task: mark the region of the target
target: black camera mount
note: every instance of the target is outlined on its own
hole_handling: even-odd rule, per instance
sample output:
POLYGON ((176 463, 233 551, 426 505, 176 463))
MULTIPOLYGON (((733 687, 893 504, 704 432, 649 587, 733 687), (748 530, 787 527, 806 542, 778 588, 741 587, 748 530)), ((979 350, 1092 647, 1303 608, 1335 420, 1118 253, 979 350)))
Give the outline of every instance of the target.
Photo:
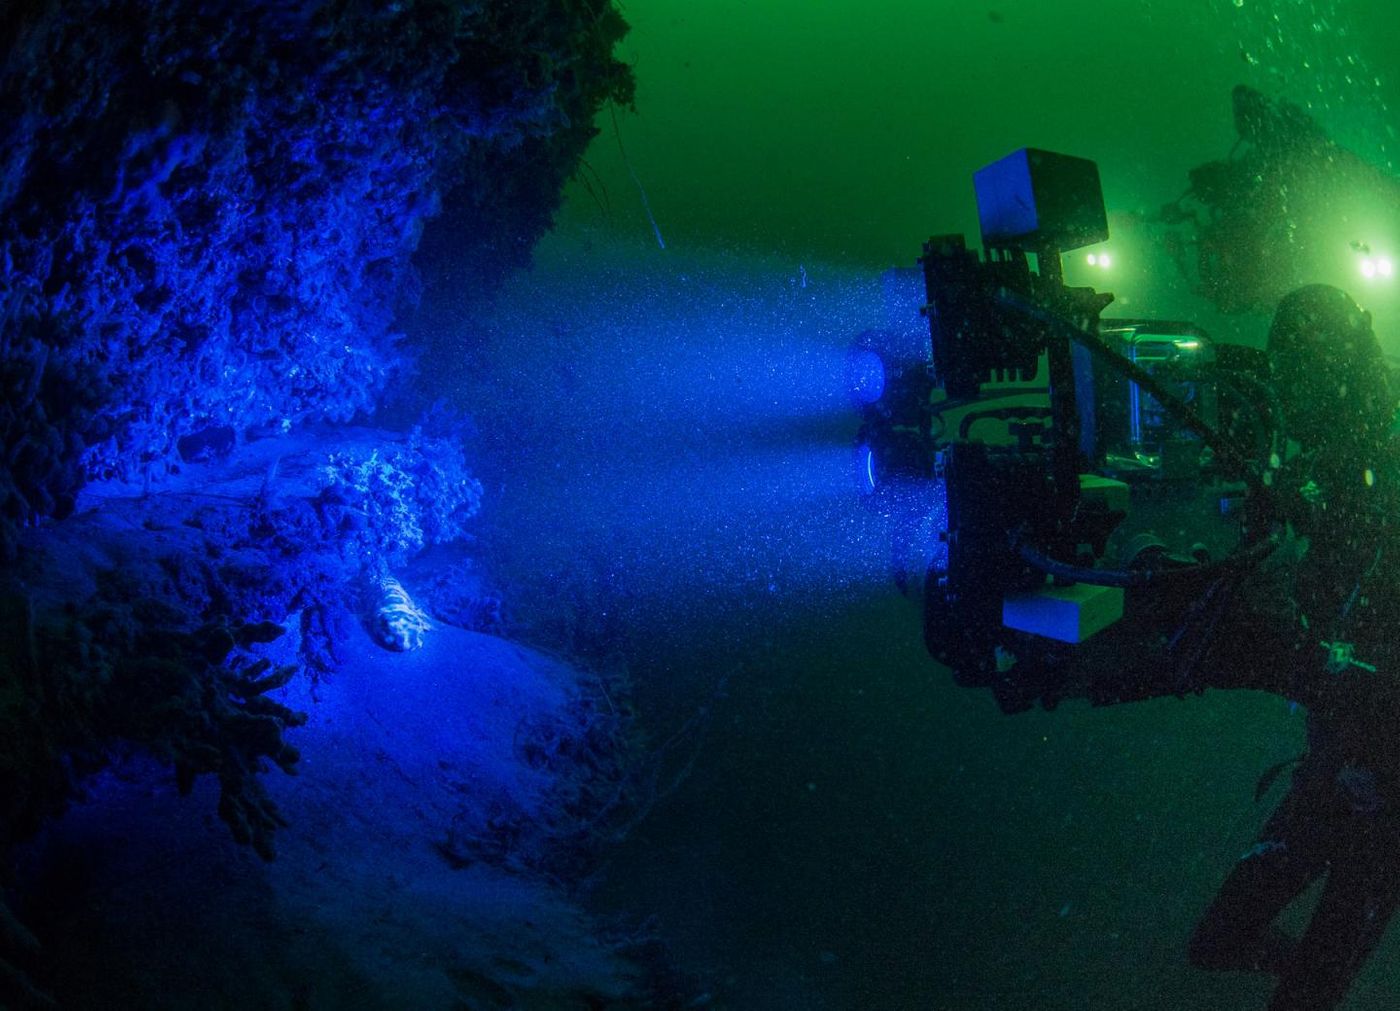
POLYGON ((963 684, 991 687, 1007 710, 1052 701, 1055 671, 1071 661, 1076 646, 1119 621, 1138 599, 1159 599, 1164 584, 1198 589, 1258 561, 1273 545, 1258 523, 1177 552, 1149 530, 1124 523, 1135 500, 1148 500, 1147 521, 1204 497, 1229 502, 1250 491, 1261 502, 1269 496, 1253 453, 1217 430, 1218 420, 1251 413, 1244 384, 1212 381, 1220 368, 1207 337, 1189 325, 1101 319, 1113 295, 1064 285, 1060 254, 1109 237, 1097 166, 1084 159, 1025 148, 979 171, 975 178, 985 257, 970 249, 961 235, 936 236, 926 243, 920 261, 929 337, 926 356, 903 364, 863 409, 862 446, 869 485, 878 486, 877 470, 892 483, 940 482, 946 504, 923 584, 925 637, 929 650, 963 684), (1161 407, 1144 425, 1144 402, 1161 407))

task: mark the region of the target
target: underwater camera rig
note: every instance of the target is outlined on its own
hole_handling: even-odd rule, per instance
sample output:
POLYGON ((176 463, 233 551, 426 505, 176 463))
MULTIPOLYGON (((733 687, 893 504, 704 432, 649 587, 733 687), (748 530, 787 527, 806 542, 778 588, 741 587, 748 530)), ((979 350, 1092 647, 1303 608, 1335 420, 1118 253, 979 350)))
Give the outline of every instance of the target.
MULTIPOLYGON (((1063 285, 1059 254, 1109 237, 1097 166, 1092 161, 1025 148, 975 173, 984 258, 956 234, 930 238, 917 268, 886 273, 887 324, 862 334, 849 357, 850 385, 863 417, 857 447, 857 479, 870 499, 896 520, 894 572, 901 589, 923 598, 925 640, 930 653, 964 685, 989 687, 1007 712, 1053 703, 1081 644, 1126 619, 1148 634, 1178 633, 1215 581, 1257 563, 1271 548, 1263 473, 1277 448, 1264 355, 1249 348, 1213 344, 1199 328, 1184 322, 1102 318, 1113 295, 1063 285)), ((1190 690, 1190 671, 1181 671, 1181 690, 1190 690)))

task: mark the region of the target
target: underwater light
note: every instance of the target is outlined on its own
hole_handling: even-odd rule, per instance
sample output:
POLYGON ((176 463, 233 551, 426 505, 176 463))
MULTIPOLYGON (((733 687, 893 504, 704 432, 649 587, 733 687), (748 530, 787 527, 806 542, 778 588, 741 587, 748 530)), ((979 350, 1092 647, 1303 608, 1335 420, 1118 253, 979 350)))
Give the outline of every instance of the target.
POLYGON ((886 369, 883 359, 876 351, 866 348, 852 349, 848 356, 846 370, 847 388, 851 396, 860 404, 872 404, 879 400, 885 391, 886 381, 886 369))
POLYGON ((1105 251, 1100 253, 1089 253, 1086 258, 1087 262, 1090 266, 1096 266, 1102 269, 1109 269, 1112 265, 1112 258, 1110 254, 1105 251))
POLYGON ((1365 280, 1390 279, 1394 276, 1394 261, 1390 256, 1373 253, 1372 248, 1367 244, 1355 242, 1350 244, 1354 251, 1360 254, 1358 258, 1358 269, 1365 280))
POLYGON ((873 494, 877 487, 876 465, 875 454, 873 447, 865 443, 857 445, 854 457, 855 465, 855 475, 857 486, 860 492, 865 495, 873 494))

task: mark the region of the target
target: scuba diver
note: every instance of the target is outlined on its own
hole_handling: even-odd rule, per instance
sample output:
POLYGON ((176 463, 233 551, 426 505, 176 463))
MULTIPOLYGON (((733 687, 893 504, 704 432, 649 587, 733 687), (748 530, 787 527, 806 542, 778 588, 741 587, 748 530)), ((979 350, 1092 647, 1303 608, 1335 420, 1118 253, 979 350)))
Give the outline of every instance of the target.
POLYGON ((1086 641, 1051 698, 1085 697, 1100 705, 1217 689, 1255 689, 1281 695, 1307 710, 1307 752, 1264 773, 1260 794, 1285 767, 1296 764, 1289 790, 1253 845, 1237 862, 1194 930, 1189 957, 1198 968, 1270 972, 1280 978, 1269 1009, 1329 1009, 1339 1004, 1400 904, 1400 639, 1400 439, 1395 438, 1395 392, 1368 314, 1340 289, 1312 284, 1283 297, 1269 332, 1267 353, 1283 427, 1297 451, 1274 470, 1266 502, 1256 503, 1255 536, 1266 523, 1292 531, 1264 561, 1188 587, 1149 589, 1150 605, 1139 609, 1147 624, 1125 620, 1086 641), (1321 896, 1303 937, 1291 938, 1274 924, 1280 913, 1309 886, 1325 877, 1321 896))
POLYGON ((1241 580, 1214 626, 1201 668, 1206 685, 1273 690, 1306 707, 1309 749, 1298 759, 1290 788, 1254 844, 1234 866, 1194 931, 1188 953, 1197 967, 1271 972, 1280 976, 1270 1009, 1331 1008, 1340 1003, 1400 903, 1400 707, 1400 446, 1392 436, 1396 400, 1370 318, 1340 289, 1312 284, 1283 298, 1269 332, 1268 353, 1285 429, 1299 450, 1274 476, 1275 504, 1294 533, 1271 560, 1241 580), (1307 886, 1325 877, 1320 898, 1303 936, 1291 939, 1273 921, 1307 886))

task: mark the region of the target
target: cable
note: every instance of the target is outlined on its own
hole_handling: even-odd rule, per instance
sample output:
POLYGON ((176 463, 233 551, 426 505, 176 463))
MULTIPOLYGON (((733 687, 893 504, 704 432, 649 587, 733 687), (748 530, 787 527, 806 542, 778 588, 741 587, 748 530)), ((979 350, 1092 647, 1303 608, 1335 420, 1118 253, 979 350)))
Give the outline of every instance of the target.
POLYGON ((1273 495, 1247 460, 1212 428, 1189 406, 1167 390, 1149 373, 1112 350, 1097 337, 1054 312, 1029 302, 1013 293, 1003 290, 998 295, 999 302, 1038 321, 1086 348, 1100 358, 1107 366, 1143 388, 1183 425, 1199 436, 1228 470, 1248 485, 1250 490, 1269 503, 1273 502, 1273 495))
POLYGON ((614 130, 615 137, 623 163, 638 189, 645 212, 652 227, 660 249, 665 250, 666 245, 650 205, 647 194, 628 157, 623 144, 617 119, 615 105, 610 103, 609 110, 614 130))
POLYGON ((1246 459, 1188 405, 1164 388, 1151 374, 1115 352, 1094 335, 1054 312, 1029 302, 1012 292, 1003 290, 998 293, 998 302, 1036 320, 1061 335, 1085 347, 1112 369, 1143 388, 1182 424, 1200 437, 1226 469, 1244 482, 1270 508, 1268 513, 1273 518, 1273 528, 1268 535, 1216 562, 1179 568, 1141 571, 1092 569, 1055 559, 1020 541, 1020 532, 1012 533, 1012 547, 1024 561, 1054 577, 1097 585, 1126 587, 1145 586, 1168 578, 1190 576, 1197 579, 1203 575, 1258 564, 1280 544, 1280 527, 1275 496, 1246 459))
POLYGON ((1127 588, 1154 585, 1170 579, 1189 576, 1195 578, 1252 566, 1263 560, 1278 547, 1280 540, 1274 532, 1216 562, 1173 568, 1134 570, 1104 570, 1089 568, 1051 558, 1028 544, 1021 542, 1019 531, 1011 537, 1011 546, 1022 560, 1051 576, 1074 582, 1127 588))

